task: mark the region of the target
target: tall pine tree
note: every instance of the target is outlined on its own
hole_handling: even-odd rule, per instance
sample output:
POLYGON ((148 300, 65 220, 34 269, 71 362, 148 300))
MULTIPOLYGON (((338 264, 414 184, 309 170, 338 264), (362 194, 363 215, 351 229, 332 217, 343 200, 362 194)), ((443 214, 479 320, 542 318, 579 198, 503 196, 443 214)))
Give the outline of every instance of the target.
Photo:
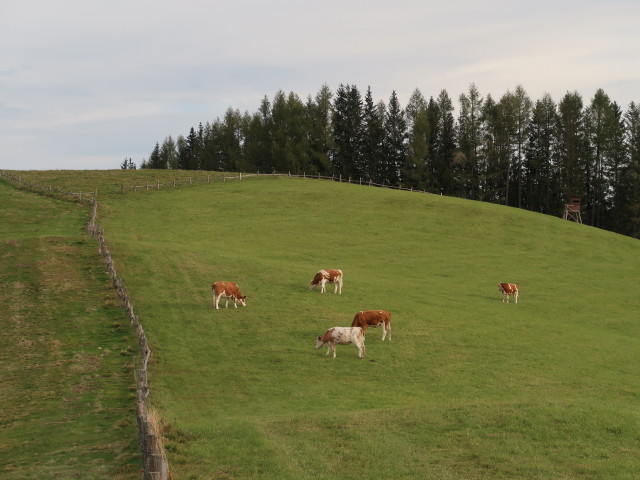
POLYGON ((390 185, 397 185, 402 181, 401 174, 405 167, 406 159, 406 151, 407 129, 405 116, 394 89, 390 98, 384 124, 385 128, 384 155, 383 169, 386 183, 390 185))
POLYGON ((416 88, 412 94, 405 110, 408 130, 407 159, 403 176, 403 182, 410 187, 427 190, 428 186, 426 166, 429 152, 430 132, 430 127, 428 113, 428 105, 420 90, 416 88))
POLYGON ((366 173, 363 163, 362 151, 363 137, 363 107, 360 93, 355 85, 340 85, 336 93, 336 97, 334 101, 332 120, 332 129, 334 142, 333 146, 332 161, 333 170, 337 174, 347 178, 352 177, 357 178, 362 176, 366 173))

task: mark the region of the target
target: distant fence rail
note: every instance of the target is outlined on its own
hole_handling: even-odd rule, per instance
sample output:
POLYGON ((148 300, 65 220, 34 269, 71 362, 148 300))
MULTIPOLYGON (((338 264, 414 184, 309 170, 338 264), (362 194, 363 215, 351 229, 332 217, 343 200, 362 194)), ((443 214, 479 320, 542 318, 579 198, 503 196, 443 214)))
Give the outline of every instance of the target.
POLYGON ((129 185, 121 184, 121 193, 143 191, 158 190, 169 187, 176 188, 181 185, 188 184, 216 183, 225 182, 228 180, 240 180, 255 177, 280 177, 310 179, 327 180, 346 183, 387 188, 398 190, 427 193, 426 190, 402 187, 402 185, 396 186, 376 183, 369 179, 338 175, 329 176, 300 174, 282 173, 258 173, 240 173, 236 175, 229 176, 225 175, 219 176, 214 176, 210 174, 198 177, 191 176, 180 181, 175 178, 169 181, 161 181, 157 179, 153 181, 147 181, 143 184, 139 185, 129 185))
POLYGON ((97 190, 89 192, 82 192, 64 191, 57 187, 49 186, 47 187, 33 183, 23 177, 1 170, 0 171, 0 177, 3 177, 19 185, 21 188, 53 196, 56 195, 69 198, 68 199, 84 201, 90 201, 97 196, 97 190))
MULTIPOLYGON (((305 173, 301 174, 283 173, 263 173, 259 172, 253 173, 240 173, 231 175, 224 173, 214 175, 210 173, 194 171, 192 176, 178 178, 146 180, 132 184, 121 183, 118 191, 112 189, 109 193, 102 192, 101 196, 119 193, 123 194, 133 192, 157 191, 163 189, 202 184, 212 184, 255 177, 264 178, 275 178, 280 177, 322 180, 392 189, 404 191, 428 193, 426 190, 407 187, 376 183, 367 178, 337 175, 325 176, 319 174, 309 175, 305 173)), ((99 193, 97 187, 90 191, 64 191, 58 187, 38 185, 21 176, 0 170, 0 176, 7 178, 22 188, 48 195, 59 195, 70 199, 91 202, 99 193)))

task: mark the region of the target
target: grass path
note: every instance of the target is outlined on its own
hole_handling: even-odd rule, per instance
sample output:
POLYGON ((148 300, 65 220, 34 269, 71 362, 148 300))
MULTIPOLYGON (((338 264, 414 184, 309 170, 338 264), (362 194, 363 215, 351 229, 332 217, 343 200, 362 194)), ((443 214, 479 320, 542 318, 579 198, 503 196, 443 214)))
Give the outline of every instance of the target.
POLYGON ((111 478, 116 479, 139 479, 140 462, 136 439, 133 358, 135 342, 106 276, 95 243, 83 231, 88 208, 14 189, 0 178, 0 426, 0 477, 4 479, 48 478, 81 479, 111 478))

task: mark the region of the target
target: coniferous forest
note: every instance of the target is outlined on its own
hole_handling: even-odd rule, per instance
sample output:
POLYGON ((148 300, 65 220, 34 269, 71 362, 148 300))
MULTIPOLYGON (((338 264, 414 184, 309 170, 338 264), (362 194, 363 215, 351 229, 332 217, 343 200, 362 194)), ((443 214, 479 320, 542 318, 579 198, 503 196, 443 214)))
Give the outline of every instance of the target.
POLYGON ((327 85, 304 101, 296 94, 278 91, 271 101, 265 96, 254 114, 229 107, 223 117, 191 128, 187 136, 169 137, 157 144, 141 168, 280 173, 349 177, 375 183, 424 190, 434 193, 502 204, 557 216, 561 216, 570 197, 581 197, 583 223, 640 239, 640 107, 632 101, 624 110, 601 89, 588 101, 576 92, 568 92, 557 102, 547 94, 534 102, 521 85, 497 99, 480 93, 473 83, 458 99, 457 112, 447 90, 427 100, 417 88, 403 109, 394 90, 387 102, 374 102, 370 86, 364 94, 354 85, 346 84, 333 93, 327 85))

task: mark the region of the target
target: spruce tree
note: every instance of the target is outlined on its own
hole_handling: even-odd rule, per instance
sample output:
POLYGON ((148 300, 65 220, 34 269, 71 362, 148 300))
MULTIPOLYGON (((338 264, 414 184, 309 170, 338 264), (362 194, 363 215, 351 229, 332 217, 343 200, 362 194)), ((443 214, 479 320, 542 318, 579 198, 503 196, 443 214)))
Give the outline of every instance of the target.
POLYGON ((522 208, 524 169, 525 146, 529 138, 529 131, 532 103, 529 97, 522 86, 518 84, 513 95, 514 119, 515 123, 514 128, 514 163, 513 168, 515 175, 514 175, 517 187, 516 194, 517 198, 516 205, 518 208, 522 208))
POLYGON ((430 132, 430 127, 428 115, 428 104, 419 89, 415 89, 410 98, 406 108, 405 113, 407 120, 408 133, 407 150, 407 159, 403 176, 403 182, 410 187, 427 190, 428 186, 426 167, 429 152, 430 132))
POLYGON ((398 100, 395 90, 391 94, 385 118, 384 127, 385 134, 384 141, 384 158, 383 169, 385 177, 385 183, 392 185, 397 185, 402 181, 401 174, 405 167, 406 159, 406 141, 408 136, 405 115, 398 100))
POLYGON ((332 147, 331 124, 331 99, 333 95, 327 84, 324 84, 313 100, 310 97, 307 102, 307 118, 309 141, 309 152, 310 162, 313 167, 313 171, 323 175, 329 175, 331 171, 330 156, 330 152, 332 147))
POLYGON ((334 142, 332 156, 332 164, 334 172, 345 177, 352 177, 357 178, 362 176, 366 173, 363 168, 362 161, 363 113, 363 109, 361 96, 356 86, 346 85, 341 84, 336 93, 336 97, 334 101, 332 120, 332 129, 334 142))
POLYGON ((583 105, 582 97, 577 91, 567 92, 558 105, 557 149, 560 184, 560 195, 562 199, 562 204, 567 203, 571 197, 580 197, 586 200, 586 170, 584 158, 585 152, 583 105))
POLYGON ((554 163, 554 147, 556 143, 556 127, 558 120, 556 105, 549 94, 545 94, 542 99, 538 100, 532 110, 532 116, 529 129, 529 137, 525 153, 525 184, 524 207, 531 210, 549 214, 556 214, 561 207, 562 202, 558 194, 559 186, 557 172, 554 163))
POLYGON ((465 178, 462 192, 466 198, 481 200, 480 178, 485 168, 482 153, 483 127, 482 116, 483 100, 476 86, 472 83, 469 88, 468 95, 461 94, 459 99, 460 103, 460 110, 458 122, 458 142, 459 148, 465 159, 465 178))
POLYGON ((364 103, 363 122, 362 156, 366 165, 364 177, 369 180, 377 184, 381 184, 385 183, 384 158, 383 150, 385 133, 384 120, 385 109, 378 105, 374 104, 371 89, 372 88, 368 87, 364 103))

